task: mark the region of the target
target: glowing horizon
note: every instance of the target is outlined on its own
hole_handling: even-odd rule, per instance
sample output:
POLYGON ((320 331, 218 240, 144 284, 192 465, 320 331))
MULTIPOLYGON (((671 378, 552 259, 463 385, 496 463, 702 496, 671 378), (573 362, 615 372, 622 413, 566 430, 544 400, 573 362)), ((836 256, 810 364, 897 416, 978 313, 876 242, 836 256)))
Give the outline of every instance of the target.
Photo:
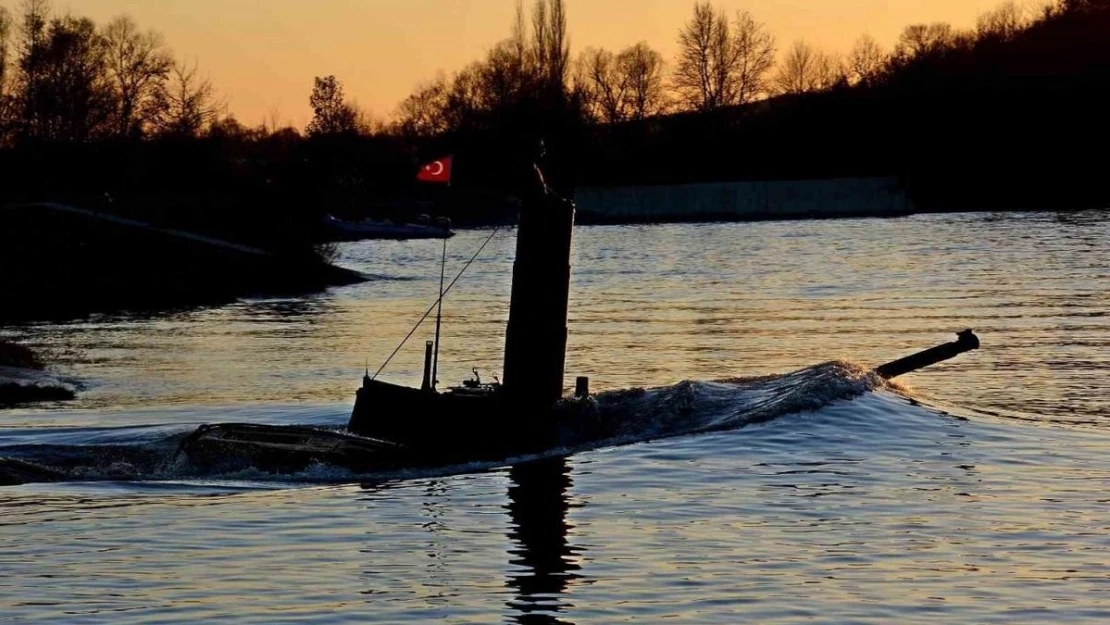
MULTIPOLYGON (((517 0, 319 0, 311 6, 297 0, 55 0, 53 12, 88 16, 101 24, 122 13, 132 16, 142 28, 160 31, 178 58, 198 63, 227 103, 229 112, 246 125, 256 125, 276 114, 282 123, 302 128, 310 116, 308 97, 315 76, 334 74, 343 82, 348 100, 356 102, 377 118, 391 118, 398 103, 420 84, 442 72, 448 76, 477 59, 508 34, 517 0)), ((829 51, 846 53, 861 34, 868 33, 889 49, 904 26, 912 23, 944 21, 961 28, 971 27, 979 14, 1000 4, 1002 0, 905 0, 892 8, 886 0, 846 0, 813 6, 802 0, 718 0, 716 4, 730 12, 747 9, 775 35, 780 52, 800 38, 829 51)), ((609 0, 603 3, 566 0, 572 55, 589 46, 617 50, 644 40, 670 61, 675 55, 677 33, 691 12, 695 0, 609 0)), ((18 7, 15 0, 0 0, 13 13, 18 7)))

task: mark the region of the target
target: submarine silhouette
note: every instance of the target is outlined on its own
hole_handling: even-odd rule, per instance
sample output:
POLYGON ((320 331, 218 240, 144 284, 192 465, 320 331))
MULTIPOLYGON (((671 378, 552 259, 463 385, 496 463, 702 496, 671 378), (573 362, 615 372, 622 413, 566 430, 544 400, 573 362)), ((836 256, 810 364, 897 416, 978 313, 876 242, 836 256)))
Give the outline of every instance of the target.
MULTIPOLYGON (((596 404, 589 399, 588 378, 578 377, 574 398, 563 398, 570 280, 570 259, 575 210, 574 203, 557 195, 548 187, 538 166, 533 164, 533 177, 523 188, 501 383, 484 384, 479 378, 440 392, 435 378, 438 367, 431 343, 426 348, 423 384, 419 388, 400 386, 364 376, 346 431, 311 428, 236 423, 204 425, 184 439, 179 450, 195 465, 211 470, 233 470, 251 467, 272 472, 295 472, 317 463, 342 467, 360 473, 497 461, 548 450, 568 443, 568 433, 574 433, 580 445, 585 422, 597 423, 596 404)), ((968 329, 957 340, 878 367, 876 373, 887 380, 979 348, 979 339, 968 329)), ((605 439, 604 431, 592 431, 593 440, 605 439)))

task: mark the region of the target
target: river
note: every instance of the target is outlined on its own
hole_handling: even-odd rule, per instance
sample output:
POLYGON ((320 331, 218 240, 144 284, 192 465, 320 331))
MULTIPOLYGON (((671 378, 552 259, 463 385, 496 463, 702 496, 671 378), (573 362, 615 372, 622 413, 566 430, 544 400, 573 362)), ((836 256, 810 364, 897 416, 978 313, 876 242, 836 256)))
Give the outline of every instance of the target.
MULTIPOLYGON (((593 390, 608 393, 640 387, 623 443, 573 450, 511 467, 484 465, 383 476, 359 476, 326 466, 280 477, 255 471, 199 476, 177 462, 143 466, 129 456, 76 470, 67 482, 0 487, 0 622, 441 622, 601 623, 624 622, 1106 622, 1110 615, 1110 321, 1110 211, 1072 213, 971 213, 900 218, 729 224, 581 227, 576 230, 567 375, 590 375, 593 390), (970 326, 982 337, 983 348, 889 386, 865 379, 865 368, 944 341, 970 326)), ((142 316, 106 315, 76 322, 0 328, 0 335, 50 350, 61 371, 83 384, 76 403, 0 412, 0 457, 41 459, 64 452, 94 455, 118 447, 155 450, 203 423, 236 421, 337 426, 345 423, 364 369, 376 370, 433 300, 438 286, 439 241, 344 243, 339 264, 373 275, 371 281, 302 298, 244 300, 225 306, 142 316)), ((493 240, 446 300, 440 380, 453 384, 479 372, 485 382, 499 373, 515 232, 463 231, 449 242, 448 279, 492 233, 493 240)), ((383 372, 381 379, 418 386, 427 325, 383 372)))

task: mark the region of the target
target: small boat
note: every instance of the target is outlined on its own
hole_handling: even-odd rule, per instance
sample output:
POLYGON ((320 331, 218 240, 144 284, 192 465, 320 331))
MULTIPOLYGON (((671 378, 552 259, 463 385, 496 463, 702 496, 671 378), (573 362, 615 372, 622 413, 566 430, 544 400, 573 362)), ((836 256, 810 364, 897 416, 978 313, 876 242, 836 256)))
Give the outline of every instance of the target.
POLYGON ((444 218, 433 224, 429 218, 423 215, 414 223, 395 223, 389 220, 366 219, 361 221, 350 221, 340 219, 328 213, 321 221, 327 237, 331 240, 387 239, 396 240, 419 239, 441 239, 453 237, 455 233, 450 230, 450 222, 444 218))

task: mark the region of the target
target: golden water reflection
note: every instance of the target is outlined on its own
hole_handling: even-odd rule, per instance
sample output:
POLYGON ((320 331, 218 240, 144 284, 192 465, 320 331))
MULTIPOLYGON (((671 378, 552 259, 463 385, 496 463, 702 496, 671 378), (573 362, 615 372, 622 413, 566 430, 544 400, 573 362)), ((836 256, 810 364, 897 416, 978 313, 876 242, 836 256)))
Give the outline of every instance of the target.
MULTIPOLYGON (((985 348, 905 381, 927 395, 986 410, 1069 421, 1105 421, 1110 413, 1110 253, 1110 218, 1105 210, 1074 214, 1033 213, 928 215, 903 219, 577 228, 566 379, 588 374, 597 390, 784 372, 838 358, 875 364, 951 339, 955 332, 971 326, 982 336, 985 348)), ((365 366, 375 370, 434 299, 438 283, 438 243, 367 241, 345 245, 341 263, 379 277, 373 281, 303 298, 246 301, 228 306, 150 318, 105 317, 83 322, 7 329, 3 333, 64 351, 63 368, 90 383, 76 407, 279 402, 349 403, 365 366)), ((489 377, 500 372, 515 234, 501 233, 449 298, 445 307, 441 379, 450 385, 469 377, 474 366, 489 377)), ((419 332, 382 376, 390 381, 418 385, 429 326, 419 332)), ((487 233, 467 230, 452 240, 449 273, 460 266, 487 233)))

